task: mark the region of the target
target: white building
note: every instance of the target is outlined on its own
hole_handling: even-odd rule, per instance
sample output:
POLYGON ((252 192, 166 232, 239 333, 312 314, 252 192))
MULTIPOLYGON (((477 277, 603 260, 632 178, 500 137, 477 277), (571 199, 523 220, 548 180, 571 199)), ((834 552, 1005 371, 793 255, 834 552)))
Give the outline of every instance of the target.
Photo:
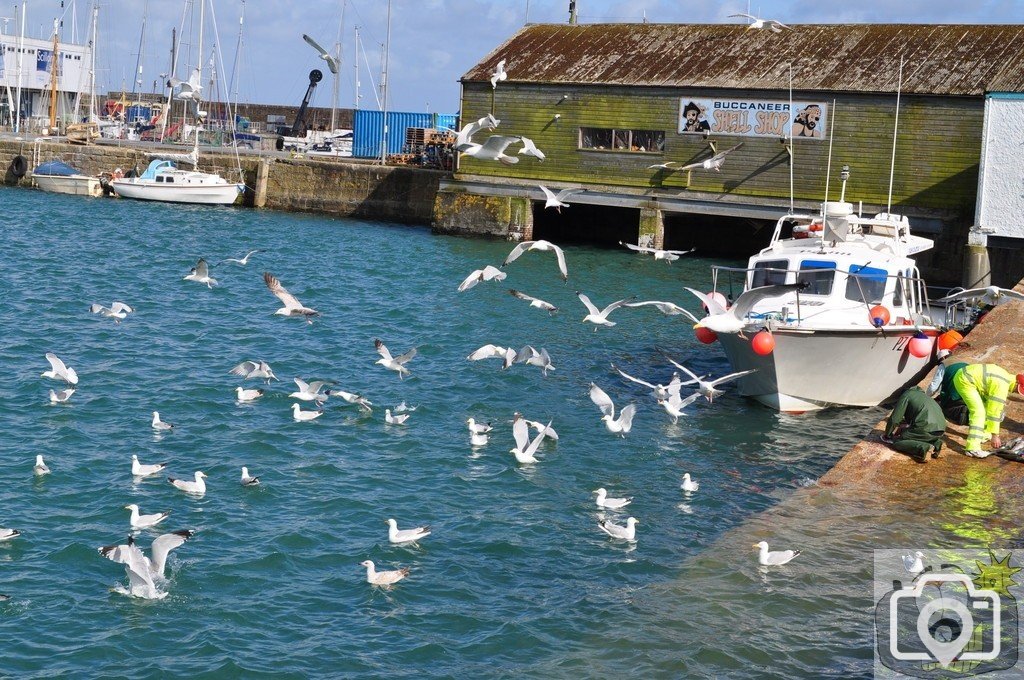
MULTIPOLYGON (((0 125, 13 126, 19 89, 21 93, 20 109, 24 127, 48 126, 50 111, 51 62, 53 57, 53 41, 26 37, 22 39, 19 35, 0 34, 0 125)), ((75 122, 83 117, 88 104, 90 77, 91 50, 89 46, 58 42, 57 54, 59 63, 57 83, 58 98, 57 119, 66 122, 75 122)))

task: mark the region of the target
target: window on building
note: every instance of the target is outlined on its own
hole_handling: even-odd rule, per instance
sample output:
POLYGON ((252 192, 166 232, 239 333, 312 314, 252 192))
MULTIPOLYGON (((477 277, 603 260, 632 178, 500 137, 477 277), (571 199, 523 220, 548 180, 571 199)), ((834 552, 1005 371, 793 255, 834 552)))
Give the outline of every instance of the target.
POLYGON ((797 283, 804 283, 808 285, 802 290, 802 294, 817 295, 830 295, 833 287, 836 265, 832 261, 802 260, 800 267, 800 271, 797 276, 797 283))
MULTIPOLYGON (((881 303, 884 295, 887 278, 887 270, 858 265, 852 265, 850 269, 850 274, 848 278, 845 295, 847 299, 870 304, 876 304, 881 303)), ((900 281, 896 281, 899 286, 900 281)))
POLYGON ((579 149, 612 150, 626 152, 651 152, 655 153, 664 151, 665 137, 665 131, 592 128, 580 128, 579 141, 579 149))
POLYGON ((782 260, 759 261, 755 263, 754 270, 751 282, 751 288, 755 288, 770 285, 780 285, 786 283, 788 261, 784 259, 782 260))

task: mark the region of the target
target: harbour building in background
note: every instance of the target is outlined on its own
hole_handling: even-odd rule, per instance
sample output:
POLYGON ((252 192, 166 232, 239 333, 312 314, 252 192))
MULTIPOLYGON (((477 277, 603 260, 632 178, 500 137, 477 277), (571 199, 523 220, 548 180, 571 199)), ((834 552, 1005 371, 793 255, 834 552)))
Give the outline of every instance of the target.
POLYGON ((514 166, 462 156, 454 179, 443 183, 435 208, 436 229, 611 244, 623 240, 676 249, 695 247, 707 255, 746 256, 767 244, 775 221, 791 204, 815 212, 826 197, 838 201, 841 171, 850 172, 846 198, 866 215, 889 211, 908 215, 914 232, 936 239, 937 247, 918 261, 932 282, 959 284, 972 244, 986 246, 995 283, 1012 283, 1024 275, 1024 225, 1024 59, 1024 25, 797 25, 790 31, 747 30, 743 25, 547 24, 525 26, 462 76, 461 124, 492 114, 501 121, 498 129, 476 133, 480 143, 491 133, 531 138, 547 157, 542 161, 523 155, 514 166), (540 183, 553 188, 584 187, 561 212, 544 209, 540 183), (679 170, 730 149, 720 168, 679 170), (508 76, 492 88, 491 75, 503 60, 508 76))
MULTIPOLYGON (((38 129, 47 125, 50 117, 52 70, 54 43, 53 39, 23 38, 8 25, 6 33, 0 34, 0 125, 13 126, 19 111, 23 129, 38 129)), ((87 45, 58 42, 56 51, 58 67, 57 74, 57 119, 64 122, 75 122, 78 113, 87 109, 90 84, 91 48, 87 45)))

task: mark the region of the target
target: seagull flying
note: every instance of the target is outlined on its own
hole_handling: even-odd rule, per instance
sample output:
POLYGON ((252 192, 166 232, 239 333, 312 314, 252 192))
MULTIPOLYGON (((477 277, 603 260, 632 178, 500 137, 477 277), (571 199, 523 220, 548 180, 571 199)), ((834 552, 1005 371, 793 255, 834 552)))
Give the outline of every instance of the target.
POLYGON ((700 392, 696 392, 685 398, 681 398, 678 393, 670 395, 667 399, 662 399, 657 402, 673 417, 673 424, 677 423, 680 416, 685 415, 683 409, 693 403, 702 396, 700 392))
POLYGON ((417 349, 413 348, 401 355, 393 357, 385 344, 379 339, 375 339, 375 349, 382 358, 374 362, 390 370, 396 371, 399 375, 400 379, 404 379, 404 375, 409 375, 409 370, 404 366, 417 355, 417 349))
POLYGON ((366 579, 367 583, 377 586, 388 587, 394 584, 408 576, 410 572, 409 567, 404 567, 397 570, 383 571, 377 572, 373 561, 367 560, 360 563, 360 566, 365 567, 367 572, 366 579))
POLYGON ((585 191, 585 189, 575 188, 570 188, 562 189, 556 194, 544 185, 538 185, 545 197, 545 209, 550 208, 555 208, 560 213, 562 207, 568 207, 571 205, 565 201, 570 197, 585 191))
POLYGON ((246 487, 260 485, 259 477, 250 475, 247 467, 243 466, 241 469, 240 484, 246 487))
POLYGON ((166 592, 160 591, 156 586, 155 579, 162 579, 168 553, 182 544, 195 534, 194 530, 183 530, 160 535, 153 542, 151 548, 151 558, 147 558, 136 545, 133 537, 129 536, 127 544, 101 547, 98 550, 101 555, 115 562, 124 564, 129 580, 129 588, 123 590, 126 594, 146 599, 161 599, 167 596, 166 592))
POLYGON ((430 526, 423 526, 405 530, 398 530, 396 519, 388 519, 386 522, 389 527, 388 534, 389 542, 393 544, 401 544, 415 542, 431 534, 430 526))
POLYGON ((567 281, 567 269, 564 252, 561 248, 545 240, 537 240, 535 241, 525 241, 521 242, 515 246, 503 262, 502 267, 506 266, 520 257, 524 252, 531 251, 538 251, 545 252, 552 251, 555 253, 559 270, 564 281, 567 281))
POLYGON ((67 367, 54 353, 47 353, 45 357, 51 365, 51 370, 41 373, 41 377, 64 381, 68 384, 73 386, 78 384, 79 380, 78 376, 74 369, 67 367))
POLYGON ((335 389, 326 390, 326 394, 330 396, 339 396, 341 399, 350 404, 358 404, 361 408, 368 412, 372 412, 372 402, 365 398, 357 394, 335 389))
POLYGON ((171 88, 179 87, 179 91, 175 96, 176 99, 188 101, 194 101, 198 102, 201 97, 201 75, 200 68, 196 67, 190 74, 188 81, 183 81, 175 77, 170 78, 168 83, 171 88))
POLYGON ((632 497, 616 498, 612 497, 608 497, 606 489, 602 487, 595 490, 592 493, 597 495, 596 504, 600 507, 613 510, 620 509, 628 505, 633 501, 632 497))
POLYGON ((503 370, 508 368, 516 361, 517 352, 512 348, 507 348, 491 344, 487 344, 479 348, 466 357, 468 361, 478 361, 493 358, 499 358, 503 359, 503 370))
POLYGON ((264 272, 263 278, 270 292, 279 299, 284 306, 274 312, 275 315, 288 316, 301 316, 305 318, 307 322, 311 324, 313 316, 320 316, 320 312, 314 309, 306 307, 296 298, 283 287, 278 279, 268 272, 264 272))
POLYGON ((917 551, 913 554, 907 554, 902 556, 903 563, 905 570, 913 576, 916 576, 925 570, 923 561, 924 553, 917 551))
POLYGON ((33 469, 34 474, 37 476, 42 476, 50 473, 51 471, 44 461, 43 456, 40 454, 36 456, 35 463, 33 469))
POLYGON ((742 293, 727 310, 718 302, 710 296, 691 288, 685 288, 702 301, 709 311, 709 315, 699 321, 698 325, 709 329, 717 333, 733 334, 742 332, 746 325, 746 317, 757 303, 765 299, 783 296, 792 291, 797 291, 807 287, 807 282, 801 283, 772 285, 750 289, 742 293))
POLYGON ((261 250, 255 249, 247 252, 245 256, 241 258, 227 258, 221 261, 223 263, 233 263, 238 265, 243 266, 247 265, 250 257, 254 254, 262 252, 261 250))
POLYGON ((788 563, 800 554, 800 550, 769 551, 768 542, 762 541, 754 544, 752 547, 760 549, 758 559, 760 565, 765 566, 780 566, 788 563))
POLYGON ((513 424, 513 436, 517 446, 509 451, 515 456, 518 463, 523 464, 530 464, 538 462, 535 456, 535 454, 546 435, 542 430, 531 442, 530 438, 529 427, 523 418, 517 417, 513 424))
POLYGON ((61 390, 55 391, 51 389, 49 392, 50 403, 55 404, 68 402, 70 398, 76 390, 73 387, 61 390))
POLYGON ((195 265, 183 279, 207 285, 208 288, 211 288, 218 283, 216 279, 212 278, 209 273, 209 266, 204 258, 200 258, 195 265))
POLYGON ((270 379, 279 380, 274 373, 270 365, 266 362, 262 360, 258 362, 252 361, 244 361, 231 369, 230 373, 242 377, 243 379, 264 378, 269 385, 270 379))
POLYGON ((727 155, 744 145, 742 141, 741 143, 717 153, 705 160, 683 166, 678 169, 681 171, 685 171, 697 169, 712 170, 719 172, 725 161, 727 155))
POLYGON ((392 414, 391 409, 385 409, 385 421, 387 424, 402 425, 409 419, 410 415, 408 414, 392 414))
POLYGON ((543 422, 526 419, 518 411, 514 413, 514 418, 513 423, 516 418, 523 418, 529 427, 537 431, 538 433, 543 432, 547 438, 555 441, 559 441, 559 436, 556 430, 550 426, 550 421, 546 426, 543 422))
POLYGON ((263 389, 245 389, 240 386, 236 388, 236 400, 243 403, 251 402, 263 396, 265 392, 263 389))
POLYGON ((481 130, 485 129, 492 130, 500 124, 500 120, 496 119, 492 114, 488 115, 464 126, 457 134, 455 145, 456 150, 462 152, 472 144, 471 137, 481 130))
POLYGON ((699 483, 692 480, 689 473, 684 473, 682 481, 680 488, 685 492, 690 493, 696 492, 699 488, 699 483))
POLYGON ((662 313, 669 316, 676 315, 683 315, 690 319, 693 323, 699 323, 700 321, 697 317, 687 310, 672 302, 658 301, 641 301, 627 303, 623 306, 634 308, 632 307, 652 306, 662 313))
POLYGON ((477 158, 481 160, 495 160, 507 165, 512 165, 519 162, 519 157, 504 153, 511 144, 521 141, 519 136, 492 135, 482 144, 469 141, 465 142, 459 150, 464 155, 477 158))
POLYGON ((609 431, 624 437, 631 429, 632 421, 636 411, 636 406, 631 404, 622 409, 617 420, 615 416, 615 407, 611 399, 602 389, 592 382, 590 386, 589 397, 599 408, 603 414, 602 419, 609 431))
POLYGON ((682 383, 682 385, 690 385, 696 383, 699 396, 705 397, 709 403, 713 403, 713 399, 722 395, 724 391, 716 389, 717 385, 723 384, 730 381, 755 372, 758 369, 753 369, 732 373, 712 381, 708 381, 698 376, 684 366, 678 363, 666 356, 666 359, 674 366, 688 375, 691 379, 682 383))
POLYGON ((515 289, 510 289, 509 294, 517 298, 528 302, 531 307, 537 308, 546 311, 550 314, 555 314, 558 310, 558 308, 552 304, 541 299, 533 297, 515 289))
POLYGON ((657 169, 669 171, 674 171, 679 169, 680 163, 673 161, 670 161, 657 164, 649 165, 647 169, 657 169))
POLYGON ((996 286, 991 286, 984 288, 978 288, 965 290, 942 298, 936 301, 945 303, 964 300, 975 300, 984 305, 996 306, 1014 300, 1024 300, 1024 294, 1011 289, 1007 289, 996 286))
POLYGON ((328 399, 329 393, 320 391, 330 382, 321 380, 308 383, 299 378, 294 378, 294 382, 298 387, 298 391, 290 393, 287 397, 298 399, 304 401, 312 401, 320 404, 328 399))
POLYGON ((325 61, 331 73, 337 75, 339 71, 339 62, 337 58, 332 55, 311 37, 309 35, 303 34, 302 36, 303 40, 319 53, 319 57, 325 61))
POLYGON ((292 411, 293 419, 298 422, 306 422, 311 421, 323 415, 323 410, 311 411, 302 411, 298 403, 292 403, 292 411))
POLYGON ((613 538, 634 542, 636 541, 635 532, 635 527, 638 522, 634 517, 628 517, 625 526, 618 525, 607 520, 599 520, 599 528, 613 538))
POLYGON ((616 323, 608 320, 608 315, 616 309, 625 305, 629 302, 636 299, 636 296, 620 300, 612 303, 600 310, 592 303, 587 295, 577 291, 577 296, 587 309, 588 313, 581 321, 595 324, 595 332, 598 325, 610 327, 616 325, 616 323))
POLYGON ((495 70, 490 77, 490 82, 492 86, 492 89, 495 89, 498 82, 504 81, 507 79, 508 75, 505 68, 506 60, 502 59, 497 64, 495 70))
POLYGON ((546 156, 541 150, 537 148, 533 140, 524 136, 521 136, 517 138, 522 142, 523 146, 518 152, 519 155, 533 156, 542 162, 545 160, 546 156))
POLYGON ((145 515, 140 515, 139 506, 135 504, 124 505, 124 509, 131 511, 130 520, 130 526, 134 529, 140 529, 152 527, 165 520, 169 515, 170 511, 145 515))
POLYGON ((138 459, 137 455, 133 454, 132 457, 132 475, 136 477, 146 477, 160 472, 167 467, 165 463, 155 464, 141 464, 138 459))
POLYGON ((542 369, 542 375, 546 377, 549 370, 556 370, 552 363, 550 356, 545 348, 538 350, 531 346, 527 345, 520 349, 515 358, 514 363, 522 363, 539 367, 542 369))
POLYGON ((173 429, 174 425, 161 420, 158 412, 153 410, 151 425, 153 429, 160 431, 168 431, 173 429))
POLYGON ((745 13, 727 15, 731 18, 743 18, 750 19, 751 23, 746 26, 746 30, 768 28, 775 33, 781 33, 783 29, 792 30, 791 27, 773 19, 762 19, 756 16, 745 13))
POLYGON ((652 254, 655 260, 664 260, 670 263, 676 260, 681 256, 694 251, 696 249, 684 250, 669 250, 659 249, 641 246, 619 241, 619 244, 624 246, 629 249, 643 255, 646 254, 652 254))
POLYGON ((128 314, 135 312, 132 308, 123 302, 115 301, 109 308, 98 304, 94 304, 90 305, 89 312, 96 314, 100 314, 104 317, 109 318, 113 318, 117 323, 126 318, 128 314))
POLYGON ((503 281, 507 276, 507 274, 494 266, 488 265, 482 269, 474 270, 459 286, 457 291, 463 292, 472 288, 482 281, 503 281))
POLYGON ((207 478, 207 475, 201 471, 196 471, 194 477, 194 481, 190 481, 169 477, 168 480, 174 487, 189 494, 202 495, 206 493, 206 485, 204 480, 207 478))

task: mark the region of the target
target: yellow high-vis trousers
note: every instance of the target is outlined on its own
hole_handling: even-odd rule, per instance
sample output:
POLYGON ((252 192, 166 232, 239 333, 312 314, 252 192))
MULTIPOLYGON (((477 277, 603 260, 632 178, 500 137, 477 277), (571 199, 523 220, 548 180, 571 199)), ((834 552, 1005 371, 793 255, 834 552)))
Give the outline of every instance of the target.
POLYGON ((986 399, 976 382, 981 382, 984 390, 984 380, 973 380, 966 368, 955 375, 953 381, 954 386, 969 410, 969 427, 965 450, 974 452, 981 451, 981 444, 989 440, 993 434, 998 434, 1002 420, 1005 398, 1000 398, 996 395, 986 399))

